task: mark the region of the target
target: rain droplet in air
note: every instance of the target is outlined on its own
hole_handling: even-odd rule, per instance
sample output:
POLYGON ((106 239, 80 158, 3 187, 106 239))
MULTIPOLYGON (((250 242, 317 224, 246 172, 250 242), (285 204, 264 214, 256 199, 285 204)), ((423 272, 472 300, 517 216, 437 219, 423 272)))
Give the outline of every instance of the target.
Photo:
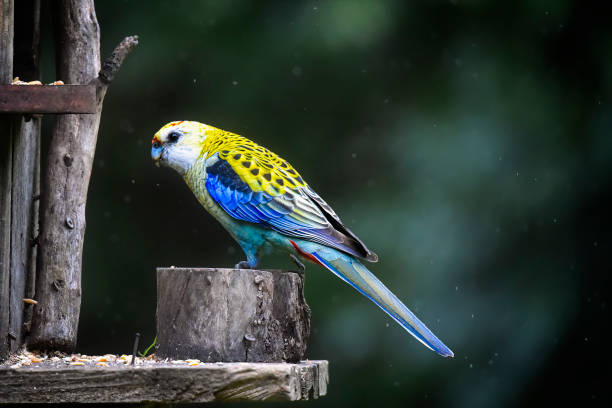
POLYGON ((303 71, 301 67, 299 66, 294 66, 291 71, 294 76, 299 77, 301 76, 303 71))

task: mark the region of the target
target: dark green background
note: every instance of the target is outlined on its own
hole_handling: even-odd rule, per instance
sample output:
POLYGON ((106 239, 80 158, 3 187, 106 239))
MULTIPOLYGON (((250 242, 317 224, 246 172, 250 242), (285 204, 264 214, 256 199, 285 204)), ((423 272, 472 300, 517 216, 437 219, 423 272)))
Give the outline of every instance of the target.
MULTIPOLYGON (((329 395, 307 406, 517 406, 574 402, 582 406, 603 404, 609 397, 609 382, 599 373, 611 364, 606 330, 609 326, 610 218, 612 131, 612 36, 608 13, 593 2, 553 0, 507 2, 465 1, 172 1, 97 1, 104 56, 126 35, 138 34, 142 42, 125 63, 106 96, 87 209, 88 222, 83 263, 83 300, 78 349, 87 353, 129 353, 136 330, 148 345, 154 336, 155 266, 229 266, 244 258, 236 244, 200 206, 176 173, 151 165, 149 141, 158 128, 170 120, 196 120, 250 137, 289 160, 382 260, 371 268, 455 351, 455 359, 442 359, 422 346, 367 300, 320 267, 308 266, 306 295, 313 312, 310 359, 328 359, 332 368, 329 395)), ((263 266, 293 267, 284 256, 265 260, 263 266)))

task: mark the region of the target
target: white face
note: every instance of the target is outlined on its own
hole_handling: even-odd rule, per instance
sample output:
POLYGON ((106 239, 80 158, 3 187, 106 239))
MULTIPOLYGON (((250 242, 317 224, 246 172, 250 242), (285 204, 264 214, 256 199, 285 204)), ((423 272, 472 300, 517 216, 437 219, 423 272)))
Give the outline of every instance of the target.
POLYGON ((162 165, 170 167, 174 169, 180 174, 184 176, 201 154, 202 143, 206 137, 206 135, 189 126, 181 126, 181 124, 163 128, 154 136, 152 144, 151 156, 158 166, 162 165))

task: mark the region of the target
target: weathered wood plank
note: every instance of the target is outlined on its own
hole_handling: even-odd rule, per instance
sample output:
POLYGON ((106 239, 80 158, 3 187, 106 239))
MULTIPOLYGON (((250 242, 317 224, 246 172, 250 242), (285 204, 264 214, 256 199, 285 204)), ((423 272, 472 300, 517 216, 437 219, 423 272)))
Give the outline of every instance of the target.
POLYGON ((58 114, 75 113, 95 113, 97 108, 96 93, 96 86, 90 85, 0 85, 0 113, 54 113, 58 114))
MULTIPOLYGON (((96 114, 70 114, 57 116, 47 158, 40 207, 41 227, 37 260, 36 298, 38 302, 34 309, 31 332, 27 344, 34 349, 71 351, 75 347, 81 299, 81 274, 83 242, 85 230, 85 208, 90 176, 92 167, 103 100, 108 86, 110 76, 100 72, 100 45, 99 30, 93 0, 57 0, 53 6, 57 55, 56 60, 58 78, 67 83, 96 85, 96 114)), ((116 49, 111 58, 116 63, 109 68, 117 71, 128 52, 137 45, 136 37, 128 37, 116 49)))
MULTIPOLYGON (((9 301, 10 267, 11 190, 12 168, 12 119, 8 117, 0 117, 0 360, 5 357, 9 349, 8 337, 9 323, 9 301)), ((0 84, 5 84, 11 81, 13 68, 14 0, 0 0, 0 84)))
POLYGON ((10 243, 11 233, 11 198, 12 176, 12 125, 11 120, 5 120, 0 117, 0 210, 0 361, 8 354, 9 350, 10 294, 10 257, 11 247, 10 243))
MULTIPOLYGON (((16 352, 24 343, 24 316, 26 307, 31 311, 31 305, 24 304, 23 299, 32 295, 31 290, 26 292, 26 285, 33 280, 32 271, 35 266, 35 247, 31 244, 37 219, 37 202, 33 197, 38 193, 39 179, 40 118, 32 118, 27 120, 22 116, 15 116, 13 127, 13 151, 11 209, 10 313, 9 331, 11 335, 9 339, 11 352, 16 352)), ((40 0, 21 0, 15 5, 14 68, 15 72, 27 72, 34 79, 38 79, 39 71, 38 66, 39 42, 40 0)))
POLYGON ((206 362, 227 361, 274 362, 288 361, 297 362, 304 358, 310 329, 310 310, 304 298, 304 275, 294 272, 275 270, 218 269, 214 268, 157 268, 157 356, 178 359, 195 358, 206 362))
POLYGON ((13 132, 13 172, 11 223, 10 300, 10 318, 9 331, 11 335, 9 340, 11 353, 16 351, 23 345, 24 332, 23 328, 25 304, 23 300, 26 296, 26 284, 34 258, 34 249, 31 244, 33 232, 33 221, 36 217, 34 203, 35 190, 38 166, 36 162, 38 155, 40 128, 40 119, 33 119, 27 122, 23 118, 15 119, 15 124, 13 132))
POLYGON ((142 402, 187 403, 219 401, 289 401, 315 399, 326 394, 329 378, 328 361, 304 361, 297 364, 277 363, 209 363, 191 367, 178 367, 160 363, 153 366, 141 366, 78 368, 70 366, 63 368, 32 367, 12 369, 0 369, 0 403, 131 403, 142 402))

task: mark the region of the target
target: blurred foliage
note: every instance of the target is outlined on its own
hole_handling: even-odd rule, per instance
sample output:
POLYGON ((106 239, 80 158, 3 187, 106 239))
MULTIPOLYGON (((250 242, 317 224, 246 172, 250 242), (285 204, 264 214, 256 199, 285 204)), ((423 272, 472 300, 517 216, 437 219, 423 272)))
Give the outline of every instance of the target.
MULTIPOLYGON (((321 268, 308 266, 306 295, 313 312, 313 330, 308 356, 331 361, 330 394, 308 406, 362 405, 487 407, 575 401, 597 405, 610 396, 597 368, 609 363, 604 330, 609 327, 607 309, 610 266, 609 207, 612 183, 611 140, 612 35, 607 15, 595 2, 560 0, 501 2, 477 0, 425 1, 159 1, 153 2, 108 0, 96 2, 105 56, 125 35, 138 34, 142 42, 124 65, 106 97, 87 209, 88 223, 84 256, 83 302, 79 341, 80 352, 129 352, 135 330, 154 338, 155 266, 231 266, 243 258, 239 247, 199 205, 176 173, 153 167, 149 156, 151 135, 169 120, 196 120, 247 136, 287 158, 382 260, 371 268, 457 353, 455 359, 443 359, 428 351, 369 302, 321 268)), ((293 267, 285 256, 268 259, 264 266, 293 267)), ((56 79, 48 66, 45 81, 56 79)))

